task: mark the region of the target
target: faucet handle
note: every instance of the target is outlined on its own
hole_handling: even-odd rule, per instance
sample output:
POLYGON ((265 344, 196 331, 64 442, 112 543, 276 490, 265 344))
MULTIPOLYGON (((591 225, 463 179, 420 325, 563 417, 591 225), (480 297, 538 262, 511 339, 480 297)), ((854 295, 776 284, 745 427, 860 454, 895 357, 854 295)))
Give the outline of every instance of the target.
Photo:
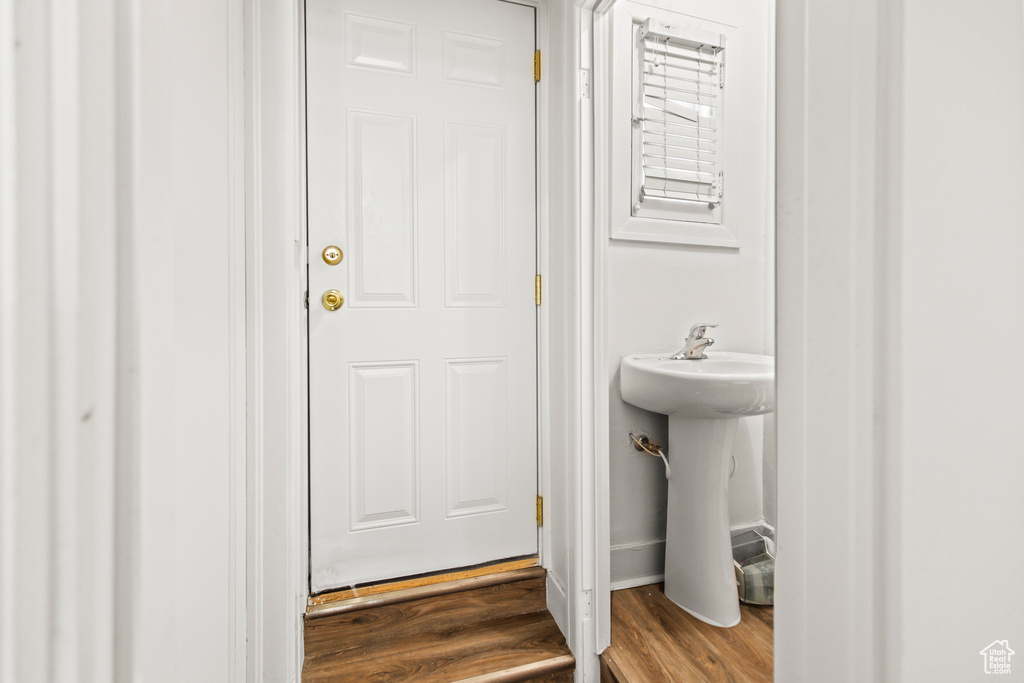
POLYGON ((689 333, 689 339, 703 339, 707 328, 713 328, 719 325, 716 323, 699 323, 691 326, 689 333))

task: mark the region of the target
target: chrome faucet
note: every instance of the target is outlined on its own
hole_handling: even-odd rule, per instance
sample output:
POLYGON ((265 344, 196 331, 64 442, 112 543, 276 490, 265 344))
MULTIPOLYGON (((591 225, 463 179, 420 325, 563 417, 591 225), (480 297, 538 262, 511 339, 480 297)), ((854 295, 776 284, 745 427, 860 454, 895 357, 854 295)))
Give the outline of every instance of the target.
POLYGON ((714 340, 705 336, 707 328, 717 327, 718 324, 699 323, 691 326, 684 348, 670 357, 675 360, 690 359, 701 359, 706 357, 703 352, 709 346, 714 345, 714 340))

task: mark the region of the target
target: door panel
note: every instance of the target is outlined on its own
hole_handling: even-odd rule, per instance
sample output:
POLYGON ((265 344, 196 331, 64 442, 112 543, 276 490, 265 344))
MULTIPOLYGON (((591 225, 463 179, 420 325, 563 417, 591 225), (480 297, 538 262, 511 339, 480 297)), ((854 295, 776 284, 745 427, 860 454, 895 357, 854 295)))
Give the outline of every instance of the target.
POLYGON ((536 265, 534 10, 521 5, 487 0, 307 0, 307 113, 309 182, 310 504, 312 591, 536 553, 537 541, 534 504, 537 488, 536 310, 532 288, 536 265), (337 288, 346 301, 332 312, 319 303, 322 293, 337 288), (330 244, 345 253, 339 264, 330 266, 319 255, 330 244))
POLYGON ((415 307, 417 302, 415 173, 415 118, 349 109, 347 113, 348 145, 347 150, 348 195, 363 200, 350 206, 348 226, 351 244, 349 277, 350 307, 415 307))

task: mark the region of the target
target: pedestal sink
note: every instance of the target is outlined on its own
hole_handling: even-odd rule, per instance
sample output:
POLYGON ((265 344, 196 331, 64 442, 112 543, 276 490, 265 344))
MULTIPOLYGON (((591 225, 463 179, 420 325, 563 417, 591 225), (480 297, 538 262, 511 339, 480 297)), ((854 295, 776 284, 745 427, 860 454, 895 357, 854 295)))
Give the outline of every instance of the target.
POLYGON ((732 559, 727 496, 728 475, 733 443, 740 418, 771 413, 775 410, 774 358, 751 354, 708 351, 702 360, 673 360, 669 354, 630 354, 621 359, 620 391, 625 402, 669 417, 668 453, 671 466, 667 518, 665 595, 689 613, 715 626, 732 627, 741 621, 732 559))

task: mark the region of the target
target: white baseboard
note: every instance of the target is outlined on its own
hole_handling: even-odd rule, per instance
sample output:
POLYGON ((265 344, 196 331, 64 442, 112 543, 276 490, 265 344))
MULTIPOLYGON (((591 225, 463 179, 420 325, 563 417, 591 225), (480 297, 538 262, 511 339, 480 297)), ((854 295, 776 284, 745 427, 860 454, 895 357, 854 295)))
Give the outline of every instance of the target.
POLYGON ((752 529, 763 528, 767 530, 770 536, 774 538, 775 531, 775 527, 764 518, 763 517, 754 521, 730 526, 730 533, 734 533, 738 531, 752 529))
MULTIPOLYGON (((654 540, 631 543, 618 544, 611 547, 611 564, 610 587, 613 591, 661 582, 664 578, 665 540, 654 540)), ((730 532, 755 528, 767 528, 774 539, 774 528, 764 518, 756 521, 732 526, 730 532)))
POLYGON ((665 540, 654 540, 613 545, 610 550, 611 557, 610 584, 611 590, 618 590, 662 581, 664 576, 665 540))
POLYGON ((614 582, 610 584, 611 591, 623 590, 636 587, 662 583, 664 580, 664 574, 658 574, 649 576, 637 577, 614 582))
POLYGON ((568 639, 570 633, 569 628, 568 600, 566 590, 550 570, 546 574, 546 598, 548 611, 551 613, 563 635, 568 639))

